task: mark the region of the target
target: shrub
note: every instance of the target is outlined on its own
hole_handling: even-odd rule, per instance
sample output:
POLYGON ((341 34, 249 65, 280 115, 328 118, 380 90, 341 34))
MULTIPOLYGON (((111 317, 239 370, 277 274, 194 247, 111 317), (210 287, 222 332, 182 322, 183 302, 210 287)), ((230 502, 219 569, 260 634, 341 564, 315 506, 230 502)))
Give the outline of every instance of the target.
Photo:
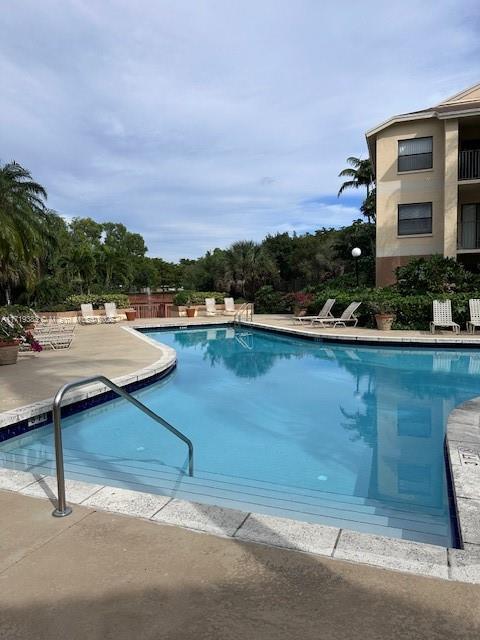
POLYGON ((418 295, 403 295, 392 287, 381 289, 359 289, 354 291, 328 290, 318 293, 308 310, 308 314, 316 314, 328 298, 335 298, 336 302, 333 310, 334 316, 339 316, 346 307, 353 301, 359 301, 363 303, 355 314, 359 319, 359 326, 375 327, 374 315, 382 310, 383 314, 387 312, 395 314, 396 318, 394 325, 395 329, 427 330, 433 316, 432 305, 434 299, 442 299, 449 298, 452 302, 452 313, 455 321, 464 326, 469 317, 468 300, 473 297, 480 297, 480 294, 474 292, 470 293, 446 294, 425 293, 418 295))
POLYGON ((469 291, 479 287, 480 281, 479 276, 465 270, 464 266, 452 258, 445 258, 440 255, 434 255, 427 258, 417 258, 412 260, 406 265, 396 269, 398 291, 404 294, 415 295, 431 292, 448 294, 469 291))
POLYGON ((39 315, 42 312, 58 312, 73 311, 77 311, 79 307, 77 307, 72 304, 61 303, 59 304, 45 304, 40 306, 39 315))
POLYGON ((130 305, 128 296, 126 294, 111 293, 107 294, 101 294, 97 296, 97 304, 102 305, 106 303, 115 303, 118 308, 128 308, 130 305))
POLYGON ((256 313, 284 313, 291 310, 291 301, 288 300, 286 295, 280 292, 274 290, 274 289, 271 285, 267 285, 260 288, 255 294, 254 301, 256 313))
POLYGON ((33 312, 31 308, 27 306, 15 304, 16 305, 8 305, 0 307, 0 317, 12 316, 17 317, 28 317, 33 318, 33 312))
POLYGON ((174 297, 173 301, 176 306, 201 305, 205 305, 205 298, 214 298, 217 304, 223 304, 224 298, 228 297, 226 293, 202 291, 185 290, 177 293, 174 297))
POLYGON ((78 310, 81 304, 91 304, 96 308, 100 308, 107 302, 114 302, 118 308, 125 308, 129 307, 129 303, 128 296, 124 294, 112 293, 104 293, 102 294, 84 294, 68 296, 65 301, 65 305, 70 305, 70 309, 78 310))

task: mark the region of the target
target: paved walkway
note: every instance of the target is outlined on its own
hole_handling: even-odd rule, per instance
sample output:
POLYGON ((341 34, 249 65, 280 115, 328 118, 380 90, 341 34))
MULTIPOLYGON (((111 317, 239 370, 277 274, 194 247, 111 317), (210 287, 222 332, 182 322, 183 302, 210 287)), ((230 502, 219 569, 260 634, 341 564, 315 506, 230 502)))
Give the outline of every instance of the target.
POLYGON ((1 528, 0 543, 0 639, 5 640, 130 640, 135 637, 144 640, 236 640, 240 638, 260 640, 350 640, 357 637, 373 640, 417 639, 422 640, 477 640, 480 635, 480 587, 392 572, 208 535, 76 506, 73 515, 59 520, 50 516, 51 506, 47 501, 0 491, 1 528))

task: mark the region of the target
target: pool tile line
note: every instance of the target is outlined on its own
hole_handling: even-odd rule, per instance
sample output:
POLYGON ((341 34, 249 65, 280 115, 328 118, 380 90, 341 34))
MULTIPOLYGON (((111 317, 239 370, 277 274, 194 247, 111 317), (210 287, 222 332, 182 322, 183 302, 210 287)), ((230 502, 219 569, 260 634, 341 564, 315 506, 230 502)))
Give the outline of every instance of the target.
MULTIPOLYGON (((261 544, 352 562, 356 562, 382 568, 450 580, 480 584, 480 547, 468 544, 465 549, 447 549, 433 545, 357 532, 341 528, 299 521, 182 500, 165 496, 70 480, 67 489, 67 499, 70 504, 79 504, 89 508, 147 520, 153 523, 175 526, 245 542, 261 544), (145 516, 138 504, 166 499, 165 505, 145 516), (108 504, 103 499, 102 492, 116 494, 116 502, 108 504)), ((7 481, 8 474, 0 474, 0 489, 7 490, 52 501, 52 496, 46 493, 44 486, 53 486, 56 481, 53 476, 45 476, 34 483, 39 485, 37 490, 24 490, 31 484, 31 473, 15 471, 18 479, 23 473, 26 477, 24 489, 13 489, 7 481)))
POLYGON ((359 335, 334 333, 334 328, 326 331, 321 328, 286 326, 265 323, 254 319, 253 321, 241 321, 242 326, 255 328, 282 334, 292 335, 302 338, 315 341, 363 345, 379 344, 387 346, 416 347, 431 347, 454 348, 470 346, 476 348, 480 347, 480 338, 463 337, 439 336, 433 337, 427 334, 423 336, 394 336, 395 332, 384 332, 385 335, 359 335))
POLYGON ((472 576, 480 576, 480 399, 478 397, 467 401, 455 408, 448 417, 446 432, 446 446, 448 458, 459 532, 462 549, 458 550, 449 550, 450 571, 452 578, 471 581, 472 576))
MULTIPOLYGON (((50 423, 52 419, 52 411, 53 397, 45 400, 0 413, 0 442, 28 432, 50 423)), ((113 382, 131 392, 157 381, 168 374, 176 365, 176 352, 173 348, 169 347, 140 334, 139 332, 123 326, 123 329, 132 333, 139 339, 147 340, 154 347, 161 352, 161 357, 150 365, 131 373, 114 378, 113 382)), ((62 405, 62 415, 66 416, 92 407, 118 397, 115 393, 101 383, 94 383, 80 389, 73 390, 66 397, 62 405)))

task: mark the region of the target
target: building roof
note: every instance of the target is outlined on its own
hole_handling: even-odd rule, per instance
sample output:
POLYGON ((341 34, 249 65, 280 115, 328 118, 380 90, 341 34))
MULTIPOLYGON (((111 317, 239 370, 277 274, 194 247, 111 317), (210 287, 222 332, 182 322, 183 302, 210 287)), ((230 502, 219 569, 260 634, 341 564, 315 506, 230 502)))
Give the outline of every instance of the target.
POLYGON ((480 82, 448 98, 435 106, 425 109, 394 116, 370 130, 366 134, 367 142, 371 159, 375 164, 375 145, 376 137, 379 132, 396 123, 427 119, 429 118, 446 119, 467 116, 480 115, 480 82))

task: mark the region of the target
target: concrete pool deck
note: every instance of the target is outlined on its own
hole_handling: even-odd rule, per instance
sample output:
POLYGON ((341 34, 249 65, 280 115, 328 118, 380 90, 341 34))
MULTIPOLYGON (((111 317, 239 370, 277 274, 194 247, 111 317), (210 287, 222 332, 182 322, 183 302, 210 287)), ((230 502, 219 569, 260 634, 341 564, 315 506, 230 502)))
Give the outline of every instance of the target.
POLYGON ((144 639, 215 640, 254 638, 260 640, 320 640, 349 640, 353 637, 375 640, 416 638, 424 640, 476 640, 480 633, 480 586, 464 584, 394 572, 230 538, 216 537, 158 523, 99 511, 92 507, 78 506, 68 518, 52 518, 44 500, 0 490, 0 507, 4 515, 0 540, 0 586, 2 590, 0 637, 10 640, 85 640, 130 640, 135 637, 144 639))

